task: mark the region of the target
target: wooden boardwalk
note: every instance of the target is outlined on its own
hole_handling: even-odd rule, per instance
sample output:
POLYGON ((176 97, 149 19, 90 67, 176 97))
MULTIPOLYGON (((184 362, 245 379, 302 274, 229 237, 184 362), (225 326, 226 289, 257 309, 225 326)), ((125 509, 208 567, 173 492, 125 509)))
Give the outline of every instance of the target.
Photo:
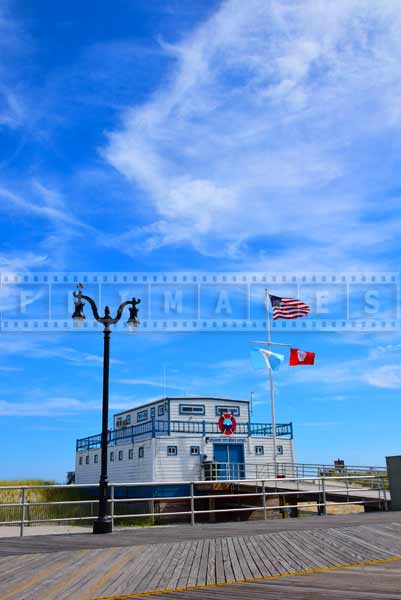
POLYGON ((401 513, 371 513, 344 517, 318 517, 249 523, 233 523, 215 526, 149 528, 116 533, 110 536, 76 535, 43 536, 0 540, 0 600, 90 600, 96 598, 136 597, 151 592, 158 598, 250 598, 287 598, 291 588, 291 598, 342 598, 401 599, 401 513), (363 580, 377 582, 363 591, 363 580), (361 566, 347 569, 340 568, 356 563, 361 566), (312 588, 320 591, 320 597, 311 593, 312 588), (341 595, 333 596, 334 590, 341 590, 341 595), (229 582, 249 581, 235 584, 229 582))
POLYGON ((277 580, 269 580, 258 582, 233 584, 221 587, 179 592, 172 594, 159 594, 150 596, 155 600, 247 600, 251 599, 256 600, 340 600, 401 600, 401 561, 391 563, 343 569, 330 572, 304 575, 295 577, 288 577, 277 580))

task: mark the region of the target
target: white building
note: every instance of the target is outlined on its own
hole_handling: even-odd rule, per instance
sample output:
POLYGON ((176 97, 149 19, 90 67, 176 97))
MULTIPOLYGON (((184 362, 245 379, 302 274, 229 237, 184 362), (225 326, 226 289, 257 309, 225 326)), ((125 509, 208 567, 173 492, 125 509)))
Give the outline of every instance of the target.
MULTIPOLYGON (((113 429, 109 432, 108 469, 109 481, 113 483, 143 482, 190 481, 205 479, 235 479, 256 477, 268 465, 273 465, 273 450, 272 429, 270 424, 250 423, 249 401, 223 398, 195 397, 170 397, 116 414, 113 418, 113 429)), ((100 434, 77 440, 76 453, 76 483, 97 483, 100 475, 100 434)), ((294 463, 292 424, 276 424, 277 448, 277 463, 294 463)))

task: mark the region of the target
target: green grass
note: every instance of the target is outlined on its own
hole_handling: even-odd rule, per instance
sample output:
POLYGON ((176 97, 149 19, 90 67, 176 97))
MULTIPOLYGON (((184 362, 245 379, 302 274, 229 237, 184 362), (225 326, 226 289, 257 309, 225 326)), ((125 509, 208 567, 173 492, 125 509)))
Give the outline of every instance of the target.
MULTIPOLYGON (((25 511, 25 517, 27 521, 39 519, 52 519, 96 516, 98 507, 96 498, 93 491, 71 487, 44 489, 39 488, 26 490, 25 497, 26 506, 25 511), (75 504, 65 505, 35 506, 30 503, 48 502, 75 501, 79 501, 75 504), (89 503, 82 503, 83 500, 93 500, 89 503)), ((16 521, 21 519, 21 509, 20 504, 22 495, 20 489, 15 490, 0 489, 0 522, 16 521), (14 507, 2 507, 2 504, 19 504, 14 507)), ((53 480, 27 479, 25 480, 0 480, 0 487, 25 486, 54 485, 58 484, 53 480)), ((121 519, 116 515, 114 525, 144 527, 154 524, 152 517, 137 517, 121 519)), ((65 522, 69 525, 90 525, 92 521, 86 520, 82 521, 65 522)), ((133 507, 131 503, 126 506, 116 505, 124 513, 129 512, 133 507)))
MULTIPOLYGON (((25 512, 27 520, 46 519, 54 519, 66 517, 70 517, 91 516, 95 514, 97 501, 89 493, 82 489, 76 489, 72 488, 34 489, 28 489, 25 493, 25 501, 27 505, 25 512), (61 501, 76 501, 78 503, 69 505, 30 506, 31 503, 50 502, 59 502, 61 501), (84 500, 94 500, 89 504, 84 504, 79 501, 84 500)), ((0 489, 0 521, 12 521, 21 519, 21 509, 19 506, 11 507, 2 507, 1 504, 17 504, 21 503, 22 493, 20 489, 0 489)), ((55 480, 28 479, 26 480, 0 480, 0 487, 25 486, 52 485, 56 484, 55 480)))

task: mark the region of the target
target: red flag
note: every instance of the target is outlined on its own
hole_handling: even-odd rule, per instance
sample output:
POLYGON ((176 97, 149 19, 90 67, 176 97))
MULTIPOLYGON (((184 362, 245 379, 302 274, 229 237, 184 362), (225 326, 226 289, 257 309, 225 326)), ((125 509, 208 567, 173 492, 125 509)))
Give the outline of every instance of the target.
POLYGON ((290 357, 289 364, 290 366, 305 365, 313 365, 315 358, 315 353, 311 352, 307 352, 299 349, 291 348, 290 353, 290 357))

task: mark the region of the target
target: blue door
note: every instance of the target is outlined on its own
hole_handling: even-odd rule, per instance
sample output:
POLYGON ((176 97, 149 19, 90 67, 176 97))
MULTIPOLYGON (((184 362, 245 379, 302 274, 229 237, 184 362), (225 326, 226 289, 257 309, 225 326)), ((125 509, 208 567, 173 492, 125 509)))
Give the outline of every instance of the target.
POLYGON ((243 444, 220 444, 216 443, 214 446, 214 454, 215 472, 212 474, 214 479, 230 480, 241 479, 245 478, 244 449, 243 444))

